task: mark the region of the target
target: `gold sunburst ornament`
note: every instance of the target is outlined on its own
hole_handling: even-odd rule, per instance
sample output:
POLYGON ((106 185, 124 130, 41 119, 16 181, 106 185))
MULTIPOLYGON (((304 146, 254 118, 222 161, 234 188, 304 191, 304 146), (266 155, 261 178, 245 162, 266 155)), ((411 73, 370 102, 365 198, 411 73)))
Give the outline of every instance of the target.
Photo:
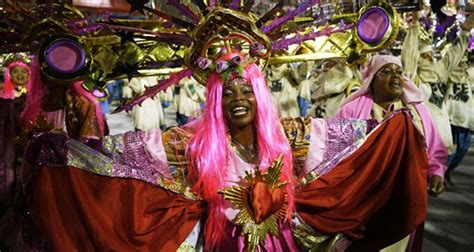
POLYGON ((248 251, 255 251, 260 242, 264 241, 268 233, 276 237, 279 233, 279 226, 278 221, 284 218, 287 206, 287 198, 284 192, 284 186, 288 183, 287 181, 281 182, 280 177, 282 171, 283 161, 283 155, 280 155, 272 164, 265 173, 261 172, 257 165, 254 175, 246 171, 245 181, 245 185, 228 187, 218 192, 235 207, 240 210, 234 222, 237 225, 242 227, 242 235, 245 235, 247 247, 248 251))

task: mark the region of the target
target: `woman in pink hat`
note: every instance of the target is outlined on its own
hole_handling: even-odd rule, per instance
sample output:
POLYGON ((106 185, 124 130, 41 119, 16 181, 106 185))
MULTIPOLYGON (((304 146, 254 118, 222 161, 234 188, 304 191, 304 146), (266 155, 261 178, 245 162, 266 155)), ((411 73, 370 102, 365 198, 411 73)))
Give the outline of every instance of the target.
MULTIPOLYGON (((439 134, 427 109, 423 104, 423 100, 420 91, 411 80, 402 75, 402 64, 398 57, 386 55, 378 55, 372 57, 367 65, 361 71, 363 82, 362 88, 357 92, 350 96, 344 102, 336 117, 344 118, 374 119, 381 122, 396 110, 405 109, 409 110, 413 118, 412 122, 425 139, 425 147, 427 152, 428 162, 427 173, 429 185, 429 194, 435 196, 441 194, 445 189, 443 181, 444 173, 447 168, 447 160, 448 152, 439 134)), ((386 248, 387 250, 400 248, 404 250, 408 247, 415 250, 421 246, 421 236, 415 236, 415 230, 411 236, 407 236, 398 242, 386 248)), ((419 231, 423 229, 423 223, 418 227, 419 231)))
POLYGON ((343 118, 374 119, 380 122, 395 110, 405 108, 409 109, 413 117, 414 124, 417 128, 424 136, 426 140, 426 145, 429 162, 428 174, 430 183, 430 193, 433 195, 438 195, 444 191, 443 179, 444 173, 447 167, 447 150, 438 132, 428 111, 424 105, 420 90, 415 85, 412 81, 402 75, 402 65, 399 57, 384 55, 385 56, 378 55, 372 57, 369 62, 362 71, 363 85, 359 91, 350 96, 344 102, 336 117, 343 118))

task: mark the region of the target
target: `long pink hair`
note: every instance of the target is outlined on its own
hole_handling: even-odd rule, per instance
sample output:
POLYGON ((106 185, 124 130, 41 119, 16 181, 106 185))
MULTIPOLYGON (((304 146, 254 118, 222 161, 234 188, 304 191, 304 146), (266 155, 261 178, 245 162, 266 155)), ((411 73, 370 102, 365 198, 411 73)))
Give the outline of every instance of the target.
POLYGON ((21 61, 17 61, 10 63, 7 68, 5 75, 5 79, 2 97, 0 98, 7 99, 11 99, 15 98, 15 88, 16 84, 11 80, 11 73, 10 73, 13 68, 19 66, 24 68, 27 69, 29 75, 28 78, 28 82, 26 86, 27 90, 28 90, 31 84, 31 71, 29 66, 25 63, 21 61))
MULTIPOLYGON (((205 231, 205 240, 206 248, 214 248, 223 237, 227 220, 224 214, 224 199, 217 191, 224 188, 227 176, 229 146, 228 137, 228 127, 223 115, 222 106, 222 83, 221 76, 217 74, 211 74, 207 83, 207 104, 203 116, 199 119, 190 123, 185 127, 195 132, 190 140, 186 153, 187 158, 192 167, 190 177, 196 181, 193 190, 204 198, 208 204, 209 211, 205 231)), ((282 179, 290 182, 286 187, 288 198, 287 219, 291 221, 291 215, 294 205, 294 199, 291 149, 285 136, 265 82, 265 79, 259 67, 252 63, 244 67, 243 76, 251 85, 257 102, 257 110, 255 124, 260 165, 264 171, 280 154, 284 154, 282 179)))
POLYGON ((41 72, 39 63, 37 57, 33 57, 31 64, 30 72, 30 76, 27 88, 28 92, 26 103, 25 107, 21 114, 20 119, 23 126, 27 126, 31 123, 35 123, 40 113, 41 104, 45 93, 45 86, 41 78, 41 72))

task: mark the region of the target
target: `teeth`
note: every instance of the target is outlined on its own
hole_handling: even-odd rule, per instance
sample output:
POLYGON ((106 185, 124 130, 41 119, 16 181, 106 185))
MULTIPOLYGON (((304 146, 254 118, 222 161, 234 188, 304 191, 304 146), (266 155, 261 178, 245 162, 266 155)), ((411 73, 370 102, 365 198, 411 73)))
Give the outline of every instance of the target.
POLYGON ((395 83, 391 83, 390 85, 396 87, 400 87, 400 83, 396 82, 395 83))
POLYGON ((244 107, 238 106, 240 107, 236 107, 232 109, 232 112, 235 112, 241 110, 246 110, 246 108, 244 107))
POLYGON ((243 115, 247 113, 247 108, 243 107, 236 107, 232 109, 232 113, 235 115, 243 115))
POLYGON ((235 117, 236 116, 244 115, 248 112, 244 111, 240 111, 242 112, 234 112, 235 117))

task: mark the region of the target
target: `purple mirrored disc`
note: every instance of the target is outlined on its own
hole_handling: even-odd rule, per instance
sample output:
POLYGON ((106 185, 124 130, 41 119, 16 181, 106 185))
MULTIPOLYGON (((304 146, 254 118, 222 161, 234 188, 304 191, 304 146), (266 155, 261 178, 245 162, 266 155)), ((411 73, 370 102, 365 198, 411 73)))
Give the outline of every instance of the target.
POLYGON ((107 92, 104 91, 96 88, 95 87, 92 91, 92 93, 95 97, 99 98, 103 98, 107 96, 107 92))
POLYGON ((360 18, 357 25, 357 33, 361 40, 366 43, 372 44, 380 42, 384 37, 385 34, 389 28, 390 24, 390 20, 386 12, 381 8, 377 7, 373 7, 364 12, 360 18))
POLYGON ((58 40, 53 43, 46 48, 45 53, 45 60, 49 67, 51 67, 54 71, 65 74, 69 74, 74 73, 80 70, 84 66, 86 57, 84 51, 80 45, 75 42, 71 40, 58 40))

